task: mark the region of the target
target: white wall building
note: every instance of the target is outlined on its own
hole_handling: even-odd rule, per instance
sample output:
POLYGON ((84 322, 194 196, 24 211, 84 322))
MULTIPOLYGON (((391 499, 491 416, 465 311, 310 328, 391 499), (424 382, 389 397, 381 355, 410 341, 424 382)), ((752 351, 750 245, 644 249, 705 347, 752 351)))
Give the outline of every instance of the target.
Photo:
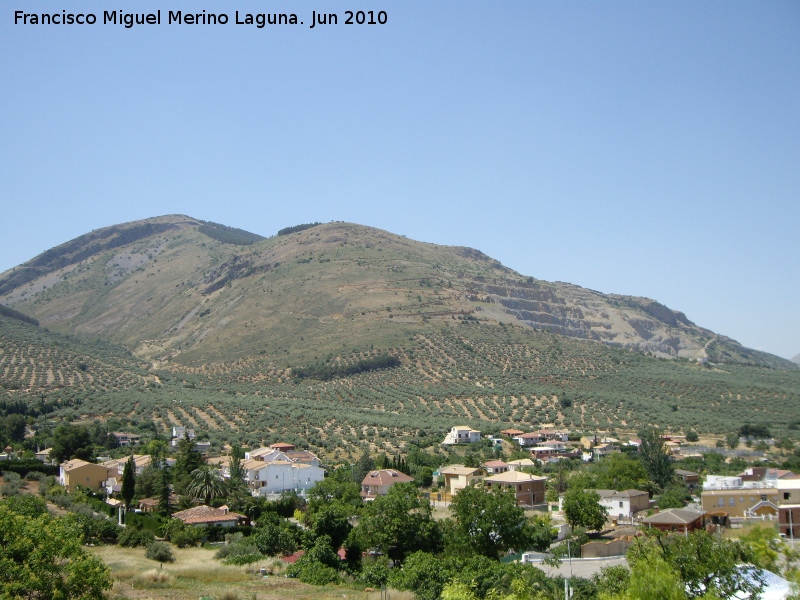
POLYGON ((273 494, 279 494, 285 491, 294 491, 299 492, 306 491, 324 478, 324 470, 318 466, 284 460, 275 460, 268 462, 255 459, 247 459, 241 463, 246 471, 245 480, 254 496, 273 494))
POLYGON ((442 443, 446 445, 451 445, 465 443, 470 443, 479 442, 481 438, 481 432, 477 430, 474 430, 468 426, 455 426, 448 433, 442 443))

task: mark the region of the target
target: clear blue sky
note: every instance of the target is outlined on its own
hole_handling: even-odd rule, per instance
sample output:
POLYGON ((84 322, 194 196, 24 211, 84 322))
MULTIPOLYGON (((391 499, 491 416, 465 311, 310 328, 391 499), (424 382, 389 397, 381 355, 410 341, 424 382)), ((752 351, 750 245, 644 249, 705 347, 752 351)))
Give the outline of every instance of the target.
POLYGON ((0 271, 12 267, 57 244, 98 227, 168 213, 182 213, 268 235, 285 226, 312 221, 344 220, 375 226, 427 242, 474 246, 528 276, 569 282, 603 291, 652 297, 687 314, 695 322, 755 347, 789 358, 800 351, 800 2, 420 2, 375 0, 371 3, 223 0, 108 2, 72 0, 59 3, 28 0, 0 7, 0 191, 3 225, 0 241, 0 271), (13 10, 22 7, 28 12, 128 10, 188 10, 216 12, 296 11, 304 26, 134 26, 14 26, 13 10), (387 11, 387 25, 308 27, 312 11, 344 13, 350 7, 387 11))

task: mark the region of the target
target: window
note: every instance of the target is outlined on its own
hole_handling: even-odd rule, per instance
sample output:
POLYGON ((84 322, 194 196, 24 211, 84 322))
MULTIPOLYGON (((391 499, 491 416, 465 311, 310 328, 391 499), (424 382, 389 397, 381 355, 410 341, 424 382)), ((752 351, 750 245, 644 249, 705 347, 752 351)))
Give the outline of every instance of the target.
POLYGON ((724 507, 725 503, 724 502, 724 498, 720 497, 718 501, 718 504, 720 507, 724 507))
POLYGON ((785 500, 789 500, 790 498, 790 493, 788 492, 784 492, 783 495, 783 499, 785 500))
POLYGON ((729 500, 729 506, 735 506, 735 499, 734 497, 730 497, 729 500))
POLYGON ((619 503, 619 507, 621 508, 623 507, 623 503, 621 500, 619 503))
POLYGON ((739 501, 742 502, 744 502, 744 497, 740 497, 739 501))

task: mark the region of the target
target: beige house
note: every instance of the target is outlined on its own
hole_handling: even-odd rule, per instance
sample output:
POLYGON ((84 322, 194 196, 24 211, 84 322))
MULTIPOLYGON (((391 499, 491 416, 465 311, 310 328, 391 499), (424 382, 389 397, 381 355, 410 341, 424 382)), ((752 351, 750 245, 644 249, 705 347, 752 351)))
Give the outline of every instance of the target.
POLYGON ((467 467, 461 464, 456 464, 443 467, 438 471, 445 479, 445 487, 450 493, 454 495, 459 491, 470 485, 471 483, 479 481, 486 476, 486 471, 481 468, 475 468, 467 467))
POLYGON ((537 466, 535 462, 529 458, 525 458, 523 459, 519 459, 508 462, 509 471, 520 471, 526 468, 531 468, 537 466))
POLYGON ((756 481, 744 482, 741 477, 719 476, 708 475, 701 496, 703 510, 707 512, 726 512, 730 517, 761 516, 777 516, 780 497, 776 482, 770 482, 756 481))
POLYGON ((503 473, 509 471, 509 465, 503 461, 499 460, 493 460, 488 462, 487 462, 482 465, 483 469, 489 474, 494 474, 503 473))
POLYGON ((779 494, 778 502, 782 505, 795 505, 800 504, 800 478, 784 479, 778 478, 776 484, 779 494))
POLYGON ((386 495, 390 487, 397 483, 402 483, 413 482, 413 478, 399 471, 392 469, 382 469, 369 472, 362 482, 362 487, 361 496, 366 501, 374 500, 377 496, 386 495))
POLYGON ((73 459, 60 464, 59 483, 65 487, 68 492, 74 492, 79 486, 88 488, 96 492, 100 491, 104 487, 106 482, 112 474, 110 469, 104 466, 84 461, 80 459, 73 459))
POLYGON ((517 471, 509 471, 509 472, 493 475, 484 479, 484 485, 487 490, 496 487, 515 490, 518 505, 529 506, 541 505, 545 503, 545 486, 546 478, 533 475, 517 471))
POLYGON ((51 448, 47 448, 36 452, 36 459, 43 463, 49 465, 53 463, 50 457, 51 448))

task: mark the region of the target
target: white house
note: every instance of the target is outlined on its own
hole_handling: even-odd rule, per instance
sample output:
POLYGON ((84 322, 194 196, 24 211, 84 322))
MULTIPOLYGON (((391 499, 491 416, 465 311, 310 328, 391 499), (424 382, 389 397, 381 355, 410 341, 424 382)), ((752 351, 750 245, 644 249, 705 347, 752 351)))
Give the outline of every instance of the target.
POLYGON ((318 466, 284 460, 275 460, 267 462, 256 459, 247 459, 242 462, 246 475, 245 480, 254 496, 273 494, 279 494, 285 491, 306 491, 324 478, 324 470, 318 466))
POLYGON ((610 518, 623 518, 628 519, 633 517, 637 513, 649 509, 649 494, 644 491, 630 489, 621 491, 596 489, 592 491, 597 492, 600 497, 600 504, 608 509, 608 514, 610 518))
POLYGON ((188 429, 184 427, 180 426, 173 426, 172 431, 172 438, 179 439, 183 439, 185 435, 188 435, 189 439, 192 440, 196 437, 194 429, 188 429))
POLYGON ((521 447, 525 447, 534 445, 543 441, 544 439, 540 432, 531 432, 525 433, 518 435, 513 438, 521 447))
POLYGON ((479 442, 481 438, 481 432, 477 430, 474 430, 468 426, 454 426, 446 436, 442 444, 449 445, 479 442))
POLYGON ((278 460, 282 460, 319 467, 320 463, 319 459, 313 452, 302 450, 283 450, 277 449, 273 446, 259 448, 245 453, 245 459, 250 459, 259 460, 265 462, 270 462, 278 460))

